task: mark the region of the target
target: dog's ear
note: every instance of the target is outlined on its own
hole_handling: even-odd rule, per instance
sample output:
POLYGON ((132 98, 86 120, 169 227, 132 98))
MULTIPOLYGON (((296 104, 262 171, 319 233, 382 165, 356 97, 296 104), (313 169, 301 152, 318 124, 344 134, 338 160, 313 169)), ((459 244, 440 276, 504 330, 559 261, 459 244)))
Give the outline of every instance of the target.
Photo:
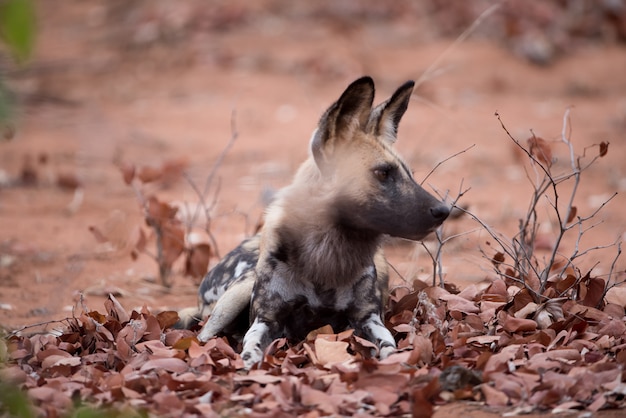
POLYGON ((414 88, 414 81, 407 81, 394 92, 390 99, 375 107, 370 114, 367 127, 367 131, 391 143, 395 142, 397 138, 397 131, 399 123, 407 108, 414 88))
POLYGON ((375 92, 374 83, 371 77, 366 76, 358 79, 349 85, 338 100, 324 113, 319 122, 318 127, 311 140, 311 150, 317 165, 321 170, 332 153, 337 141, 349 139, 354 131, 358 129, 365 131, 370 115, 375 92))

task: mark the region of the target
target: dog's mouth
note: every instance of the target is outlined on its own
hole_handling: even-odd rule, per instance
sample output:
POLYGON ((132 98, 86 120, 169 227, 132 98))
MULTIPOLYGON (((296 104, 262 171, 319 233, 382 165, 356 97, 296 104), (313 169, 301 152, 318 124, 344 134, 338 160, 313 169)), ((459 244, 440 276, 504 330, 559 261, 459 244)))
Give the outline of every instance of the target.
POLYGON ((401 237, 413 241, 422 241, 431 234, 435 232, 443 223, 445 218, 430 226, 429 228, 412 233, 407 234, 401 237))

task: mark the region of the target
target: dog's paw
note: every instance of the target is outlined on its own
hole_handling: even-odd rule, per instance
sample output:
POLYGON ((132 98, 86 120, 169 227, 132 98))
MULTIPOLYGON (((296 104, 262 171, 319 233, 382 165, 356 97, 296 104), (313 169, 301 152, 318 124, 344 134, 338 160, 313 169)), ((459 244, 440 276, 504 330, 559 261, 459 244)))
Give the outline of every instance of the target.
POLYGON ((386 358, 390 355, 396 351, 395 347, 389 346, 385 346, 380 349, 379 356, 381 360, 385 359, 386 358))
POLYGON ((203 328, 200 331, 197 336, 197 339, 201 342, 206 342, 217 335, 219 331, 215 331, 214 327, 211 326, 211 323, 207 322, 203 328))
POLYGON ((210 333, 205 332, 205 329, 203 329, 198 333, 197 338, 200 342, 207 342, 212 336, 208 334, 210 333))
POLYGON ((241 356, 246 370, 250 370, 254 365, 262 360, 263 356, 263 351, 258 348, 254 348, 253 350, 247 351, 242 352, 241 356))
POLYGON ((200 342, 206 342, 210 339, 216 336, 222 329, 222 325, 211 316, 204 325, 198 334, 197 337, 200 342))

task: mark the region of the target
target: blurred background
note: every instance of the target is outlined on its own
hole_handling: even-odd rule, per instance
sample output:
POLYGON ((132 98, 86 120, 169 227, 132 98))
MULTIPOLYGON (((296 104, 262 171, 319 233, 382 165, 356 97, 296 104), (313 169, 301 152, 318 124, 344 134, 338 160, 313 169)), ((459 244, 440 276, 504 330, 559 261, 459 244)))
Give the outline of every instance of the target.
MULTIPOLYGON (((623 238, 625 229, 626 145, 626 2, 619 0, 477 0, 315 1, 262 0, 258 1, 72 0, 0 0, 0 325, 17 326, 69 315, 77 303, 99 309, 108 292, 117 295, 126 307, 178 308, 195 304, 199 273, 186 275, 183 257, 173 262, 170 288, 161 287, 154 259, 154 237, 143 216, 142 199, 153 196, 177 209, 178 220, 187 228, 186 240, 209 245, 212 264, 256 230, 271 192, 287 184, 299 164, 307 157, 309 137, 322 113, 351 81, 367 73, 376 80, 379 103, 407 79, 417 80, 416 94, 400 126, 398 147, 420 182, 437 166, 426 182, 428 190, 452 197, 469 188, 459 202, 504 235, 511 236, 528 209, 534 175, 494 114, 497 110, 509 132, 523 143, 534 134, 551 143, 556 173, 569 170, 569 152, 560 140, 564 131, 587 161, 598 153, 591 145, 609 141, 609 153, 585 172, 575 202, 580 216, 592 214, 617 191, 618 195, 594 218, 593 226, 578 243, 576 231, 565 243, 564 255, 579 248, 603 247, 623 238), (131 166, 143 174, 128 185, 123 176, 131 166), (147 243, 139 245, 138 228, 144 229, 147 243), (199 215, 207 208, 210 219, 199 215)), ((488 259, 494 252, 489 235, 468 217, 448 223, 445 236, 460 235, 446 244, 442 258, 446 279, 462 287, 493 276, 488 259)), ((390 258, 400 276, 394 281, 432 280, 432 261, 420 245, 401 243, 390 249, 390 258)), ((580 260, 580 267, 606 276, 617 253, 613 245, 580 260)), ((547 250, 554 244, 555 226, 547 208, 541 213, 540 246, 547 250)), ((623 259, 615 267, 624 271, 623 259)))

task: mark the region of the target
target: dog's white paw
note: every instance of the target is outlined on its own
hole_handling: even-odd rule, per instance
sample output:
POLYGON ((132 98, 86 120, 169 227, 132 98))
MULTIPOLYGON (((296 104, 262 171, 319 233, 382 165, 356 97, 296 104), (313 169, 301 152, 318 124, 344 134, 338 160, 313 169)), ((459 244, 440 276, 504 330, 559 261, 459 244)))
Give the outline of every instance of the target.
POLYGON ((258 348, 255 348, 250 351, 246 351, 242 352, 241 356, 246 370, 250 370, 253 366, 261 361, 263 357, 263 351, 258 348))
POLYGON ((381 360, 385 359, 386 358, 390 355, 396 351, 396 350, 394 347, 390 346, 385 346, 380 349, 379 356, 381 360))

